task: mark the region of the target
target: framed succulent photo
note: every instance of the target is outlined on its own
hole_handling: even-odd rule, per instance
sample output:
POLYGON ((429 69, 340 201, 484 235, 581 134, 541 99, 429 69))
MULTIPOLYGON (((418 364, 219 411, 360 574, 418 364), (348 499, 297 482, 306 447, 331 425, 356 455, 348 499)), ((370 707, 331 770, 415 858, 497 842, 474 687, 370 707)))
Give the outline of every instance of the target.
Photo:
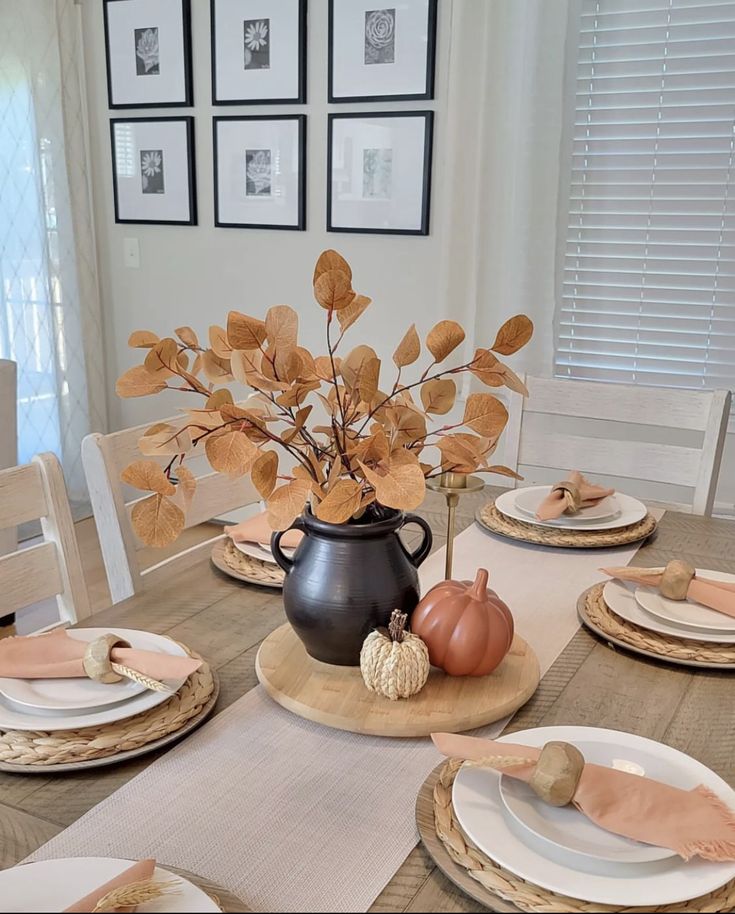
POLYGON ((434 94, 437 0, 403 0, 399 3, 387 0, 329 0, 328 66, 329 74, 328 102, 386 101, 432 99, 434 94))
POLYGON ((213 122, 215 204, 215 226, 229 228, 263 228, 305 230, 306 115, 290 114, 281 116, 263 115, 214 117, 213 122))
POLYGON ((332 232, 349 232, 428 235, 429 225, 433 124, 434 113, 430 111, 393 111, 389 112, 337 113, 329 115, 328 138, 327 229, 332 232))
POLYGON ((115 221, 119 223, 179 224, 197 225, 196 190, 194 156, 194 117, 141 118, 115 118, 110 121, 115 221))
POLYGON ((307 0, 210 0, 211 21, 212 101, 214 105, 306 103, 306 52, 307 0))
POLYGON ((191 50, 190 0, 104 0, 103 7, 109 108, 131 108, 189 106, 193 104, 191 50))

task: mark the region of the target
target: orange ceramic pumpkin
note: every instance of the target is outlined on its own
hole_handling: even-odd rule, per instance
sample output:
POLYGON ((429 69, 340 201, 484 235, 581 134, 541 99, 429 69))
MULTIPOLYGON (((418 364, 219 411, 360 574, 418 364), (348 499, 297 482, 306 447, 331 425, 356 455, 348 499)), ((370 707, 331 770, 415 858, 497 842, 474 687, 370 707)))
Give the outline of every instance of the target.
POLYGON ((448 580, 435 585, 422 599, 411 616, 411 631, 420 637, 428 647, 431 664, 454 676, 482 676, 491 673, 501 662, 510 648, 514 632, 513 618, 509 609, 493 590, 487 589, 488 571, 479 568, 475 582, 448 580))

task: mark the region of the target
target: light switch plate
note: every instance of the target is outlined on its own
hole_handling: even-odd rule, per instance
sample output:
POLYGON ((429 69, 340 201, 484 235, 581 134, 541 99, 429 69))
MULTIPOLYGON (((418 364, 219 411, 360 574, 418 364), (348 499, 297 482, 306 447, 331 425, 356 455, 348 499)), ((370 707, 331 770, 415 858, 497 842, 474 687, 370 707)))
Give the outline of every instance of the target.
POLYGON ((137 238, 124 238, 124 262, 126 267, 138 269, 140 265, 139 243, 137 238))

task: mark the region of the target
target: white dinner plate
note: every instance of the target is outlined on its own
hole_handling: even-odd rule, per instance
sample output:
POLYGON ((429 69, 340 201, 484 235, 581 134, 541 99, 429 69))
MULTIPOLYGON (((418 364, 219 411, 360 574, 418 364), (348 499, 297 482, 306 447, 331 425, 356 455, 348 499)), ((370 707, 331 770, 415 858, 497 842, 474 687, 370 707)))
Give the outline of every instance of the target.
POLYGON ((608 581, 605 585, 603 592, 603 598, 610 609, 624 619, 648 630, 662 634, 702 642, 722 644, 735 644, 735 633, 721 632, 705 632, 700 630, 690 629, 671 623, 650 614, 637 602, 635 593, 636 585, 632 583, 626 583, 618 581, 608 581))
MULTIPOLYGON (((675 904, 715 890, 735 877, 735 862, 715 863, 696 858, 686 863, 678 857, 648 863, 622 864, 594 861, 595 870, 585 869, 572 862, 577 859, 561 848, 554 848, 552 853, 545 853, 527 830, 519 828, 517 822, 506 813, 500 794, 500 773, 491 770, 465 766, 458 773, 453 786, 453 803, 460 825, 471 841, 493 860, 518 876, 546 889, 594 903, 620 906, 675 904)), ((731 807, 735 807, 735 791, 720 777, 700 763, 667 746, 627 733, 587 727, 547 727, 515 733, 500 739, 504 742, 541 745, 551 740, 609 743, 614 738, 618 740, 620 758, 628 758, 631 752, 640 750, 681 765, 689 771, 692 785, 703 784, 711 789, 731 807)))
MULTIPOLYGON (((558 519, 575 524, 585 524, 591 521, 596 521, 615 518, 620 512, 620 506, 615 496, 611 495, 604 498, 596 504, 588 507, 581 508, 579 512, 573 515, 564 514, 558 519)), ((549 487, 530 487, 516 490, 515 506, 523 513, 535 519, 537 510, 549 492, 549 487)))
MULTIPOLYGON (((61 912, 132 865, 133 861, 99 857, 77 857, 35 862, 13 867, 0 872, 0 912, 61 912)), ((151 914, 186 912, 217 912, 221 910, 207 894, 185 878, 158 866, 153 874, 160 881, 178 880, 172 893, 138 907, 139 911, 151 914)))
MULTIPOLYGON (((615 496, 619 507, 619 514, 611 519, 603 520, 587 520, 582 523, 575 523, 574 516, 570 516, 550 521, 541 521, 520 510, 516 505, 515 501, 517 494, 516 490, 511 489, 496 498, 495 505, 499 511, 510 518, 541 527, 572 528, 580 528, 586 531, 595 530, 612 530, 631 525, 640 521, 647 515, 647 507, 636 498, 618 492, 615 496)), ((530 487, 527 491, 538 490, 545 496, 551 490, 551 486, 530 487)))
MULTIPOLYGON (((689 600, 677 601, 663 597, 657 589, 639 586, 635 591, 636 600, 649 613, 669 623, 688 629, 696 629, 718 634, 725 633, 735 633, 735 618, 689 600)), ((708 570, 696 570, 696 577, 729 583, 735 583, 735 575, 708 570)))
MULTIPOLYGON (((555 807, 541 800, 525 782, 503 774, 500 783, 500 794, 507 811, 525 828, 542 841, 584 857, 615 863, 645 863, 677 856, 671 849, 645 844, 616 835, 598 826, 573 806, 555 807)), ((693 786, 689 769, 678 760, 674 763, 639 747, 626 750, 622 759, 618 736, 606 742, 579 740, 574 743, 588 762, 643 774, 674 786, 688 789, 693 786)), ((545 741, 527 741, 528 745, 542 746, 545 741)))
MULTIPOLYGON (((145 686, 128 679, 106 685, 84 677, 64 679, 13 679, 0 677, 0 695, 10 699, 14 704, 43 711, 62 711, 66 713, 117 704, 145 691, 145 686)), ((127 638, 133 648, 160 653, 166 640, 159 635, 137 630, 127 638)), ((106 633, 119 634, 115 629, 69 629, 67 634, 77 640, 89 642, 106 633)))
MULTIPOLYGON (((269 546, 248 542, 234 542, 235 547, 244 554, 275 565, 277 564, 272 552, 269 546)), ((295 550, 282 547, 282 551, 288 558, 292 558, 295 550)))
MULTIPOLYGON (((96 726, 126 719, 156 706, 171 697, 171 693, 146 690, 124 701, 99 708, 93 708, 82 711, 71 712, 35 709, 16 703, 4 695, 0 695, 0 730, 65 730, 96 726)), ((173 641, 163 636, 145 633, 157 641, 157 650, 175 656, 186 656, 185 650, 173 641)), ((132 638, 142 633, 135 630, 119 629, 115 627, 114 632, 132 643, 132 638)), ((176 692, 183 685, 185 678, 166 682, 176 692)), ((108 628, 85 629, 96 637, 112 630, 108 628)))

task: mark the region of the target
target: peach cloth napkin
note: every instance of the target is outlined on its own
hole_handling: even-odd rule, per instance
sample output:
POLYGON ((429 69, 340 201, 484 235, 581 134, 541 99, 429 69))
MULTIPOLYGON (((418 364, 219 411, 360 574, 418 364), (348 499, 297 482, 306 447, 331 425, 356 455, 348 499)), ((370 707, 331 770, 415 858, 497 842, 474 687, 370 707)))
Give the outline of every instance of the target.
MULTIPOLYGON (((613 833, 656 846, 669 848, 686 860, 696 856, 713 861, 735 861, 735 813, 709 789, 701 785, 688 792, 654 780, 611 768, 586 763, 573 799, 575 807, 597 825, 613 833)), ((435 745, 445 756, 481 762, 492 755, 513 756, 537 760, 541 749, 445 733, 431 734, 435 745)), ((531 777, 535 764, 502 769, 504 774, 526 781, 531 777)))
MULTIPOLYGON (((225 526, 224 532, 231 537, 234 542, 246 543, 247 542, 270 546, 271 538, 273 531, 267 520, 266 511, 234 526, 225 526)), ((281 539, 281 546, 285 548, 297 548, 304 534, 298 530, 288 530, 281 539)))
MULTIPOLYGON (((70 637, 64 629, 57 629, 45 634, 34 636, 22 636, 0 640, 0 677, 30 679, 87 677, 82 666, 87 643, 70 637)), ((202 660, 129 648, 115 647, 111 653, 112 660, 157 680, 176 679, 188 676, 201 666, 202 660)))
MULTIPOLYGON (((135 863, 111 880, 96 889, 66 909, 63 914, 87 914, 92 911, 101 899, 112 890, 134 883, 151 879, 154 873, 156 863, 154 859, 147 859, 135 863)), ((127 907, 112 909, 116 911, 135 911, 136 908, 127 907)))
MULTIPOLYGON (((695 575, 690 582, 685 598, 735 618, 735 583, 729 583, 700 578, 695 575)), ((634 583, 644 586, 659 587, 664 570, 663 568, 645 568, 624 567, 620 568, 599 569, 612 577, 620 580, 634 583)))
MULTIPOLYGON (((567 511, 571 514, 576 513, 569 510, 570 502, 565 491, 559 482, 552 487, 550 492, 542 502, 537 510, 536 517, 540 520, 553 520, 558 518, 567 511)), ((565 482, 569 482, 578 488, 581 502, 580 507, 589 507, 595 505, 604 498, 615 493, 615 489, 607 488, 589 483, 581 473, 575 470, 571 472, 565 482)))

